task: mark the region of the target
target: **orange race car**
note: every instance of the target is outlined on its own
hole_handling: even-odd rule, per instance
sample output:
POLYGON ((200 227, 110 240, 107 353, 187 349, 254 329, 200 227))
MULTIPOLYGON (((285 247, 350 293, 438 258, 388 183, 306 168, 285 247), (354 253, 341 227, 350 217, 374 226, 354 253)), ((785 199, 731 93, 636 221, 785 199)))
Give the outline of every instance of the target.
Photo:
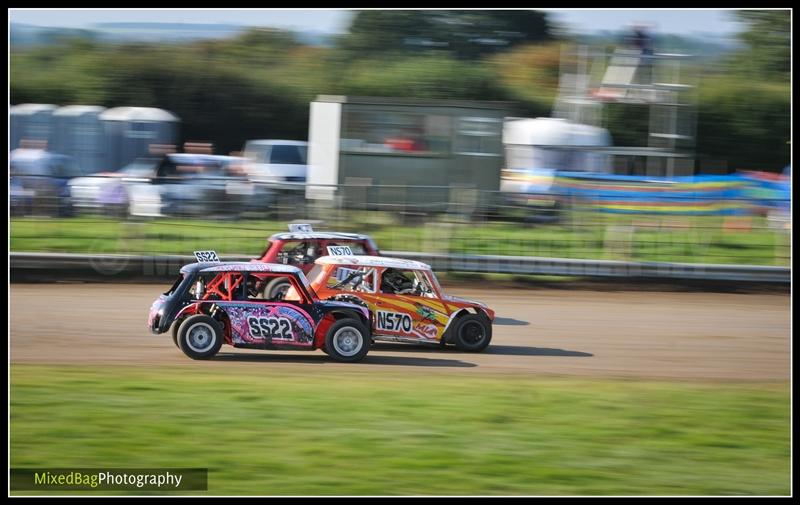
POLYGON ((370 311, 374 340, 426 343, 452 344, 463 351, 480 352, 488 346, 492 337, 492 322, 495 317, 495 312, 482 303, 445 295, 430 266, 420 262, 402 259, 372 256, 326 256, 316 259, 314 268, 308 274, 312 286, 320 298, 355 303, 367 307, 370 311))

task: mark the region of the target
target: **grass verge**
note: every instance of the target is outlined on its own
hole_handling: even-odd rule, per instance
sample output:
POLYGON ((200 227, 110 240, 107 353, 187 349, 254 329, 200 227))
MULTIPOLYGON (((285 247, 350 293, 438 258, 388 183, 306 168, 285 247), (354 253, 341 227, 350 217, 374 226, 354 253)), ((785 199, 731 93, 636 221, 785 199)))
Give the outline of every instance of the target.
POLYGON ((11 367, 11 467, 209 467, 209 494, 320 495, 575 495, 768 495, 789 493, 789 394, 786 384, 686 383, 454 374, 365 373, 361 368, 292 370, 242 366, 234 373, 211 362, 176 368, 16 365, 11 367))
MULTIPOLYGON (((788 235, 768 229, 764 218, 753 218, 744 229, 727 227, 724 218, 712 216, 664 217, 644 217, 591 214, 562 223, 533 226, 497 222, 475 223, 432 223, 411 225, 396 221, 374 223, 359 215, 331 227, 337 230, 367 233, 374 237, 383 250, 417 251, 555 257, 565 258, 765 265, 788 264, 789 252, 788 235)), ((258 255, 264 250, 268 235, 287 229, 284 221, 220 221, 165 219, 126 221, 87 216, 74 218, 14 218, 10 226, 10 247, 11 251, 93 253, 158 254, 190 254, 195 250, 213 249, 223 255, 258 255)))

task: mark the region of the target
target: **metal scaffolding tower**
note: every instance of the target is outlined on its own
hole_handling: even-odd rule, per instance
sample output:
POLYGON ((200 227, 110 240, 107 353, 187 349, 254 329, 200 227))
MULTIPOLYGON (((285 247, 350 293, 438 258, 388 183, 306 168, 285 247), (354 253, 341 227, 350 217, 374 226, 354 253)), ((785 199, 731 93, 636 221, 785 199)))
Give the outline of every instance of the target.
POLYGON ((579 123, 607 127, 607 108, 622 104, 642 105, 648 108, 649 126, 647 137, 639 147, 614 147, 603 151, 614 156, 614 172, 629 173, 622 165, 630 165, 633 160, 643 160, 643 175, 672 177, 679 175, 692 175, 694 171, 694 154, 696 127, 696 86, 691 83, 692 77, 680 66, 692 56, 684 54, 661 53, 645 54, 638 49, 617 48, 610 55, 604 50, 593 49, 586 46, 578 46, 576 51, 570 54, 566 48, 562 48, 559 90, 552 115, 579 123))

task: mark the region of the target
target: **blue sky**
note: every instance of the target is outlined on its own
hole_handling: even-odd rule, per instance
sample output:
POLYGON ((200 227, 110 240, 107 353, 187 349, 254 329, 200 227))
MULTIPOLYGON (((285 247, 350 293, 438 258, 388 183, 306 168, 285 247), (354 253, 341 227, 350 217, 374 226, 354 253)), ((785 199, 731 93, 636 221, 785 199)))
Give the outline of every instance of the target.
MULTIPOLYGON (((63 10, 43 9, 9 9, 10 21, 41 26, 76 27, 90 27, 94 24, 108 22, 162 22, 219 23, 252 26, 271 26, 290 29, 319 31, 329 33, 345 32, 353 11, 328 9, 291 10, 287 9, 236 10, 230 9, 207 10, 203 9, 169 10, 144 9, 140 10, 116 9, 101 10, 93 9, 67 9, 63 10)), ((719 35, 736 33, 741 26, 732 19, 733 11, 720 9, 672 10, 597 10, 576 9, 572 10, 548 10, 555 20, 566 23, 575 31, 616 30, 635 22, 648 24, 656 33, 671 33, 688 35, 701 32, 719 35)))

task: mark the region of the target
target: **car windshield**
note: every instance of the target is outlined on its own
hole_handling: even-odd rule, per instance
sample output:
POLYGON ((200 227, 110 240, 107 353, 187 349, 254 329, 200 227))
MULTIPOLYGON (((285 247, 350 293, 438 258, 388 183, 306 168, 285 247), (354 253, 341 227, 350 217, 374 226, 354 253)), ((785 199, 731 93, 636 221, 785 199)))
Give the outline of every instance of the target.
POLYGON ((315 265, 306 275, 306 277, 310 280, 312 284, 316 283, 321 274, 323 269, 321 265, 315 265))
POLYGON ((170 288, 170 289, 163 293, 164 295, 168 296, 174 293, 183 281, 185 277, 184 275, 180 275, 175 281, 173 284, 170 288))
POLYGON ((304 146, 288 145, 274 145, 271 150, 270 157, 270 162, 274 164, 296 164, 301 165, 306 164, 306 149, 304 146))
POLYGON ((438 295, 443 295, 444 293, 436 275, 432 272, 434 271, 430 271, 428 272, 427 273, 427 277, 430 282, 432 285, 436 293, 440 294, 438 295))
POLYGON ((316 292, 311 285, 307 277, 303 275, 300 276, 301 282, 313 299, 317 299, 319 298, 316 292))

